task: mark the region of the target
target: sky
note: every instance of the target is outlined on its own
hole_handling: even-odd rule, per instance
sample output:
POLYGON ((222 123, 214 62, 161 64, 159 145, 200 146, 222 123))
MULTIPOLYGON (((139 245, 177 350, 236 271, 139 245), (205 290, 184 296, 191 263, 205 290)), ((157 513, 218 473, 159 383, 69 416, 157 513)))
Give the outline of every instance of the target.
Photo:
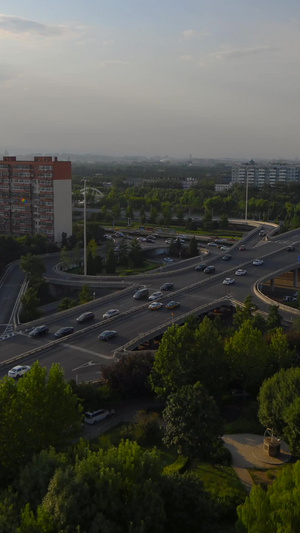
POLYGON ((0 153, 8 151, 10 155, 32 153, 70 153, 118 156, 154 156, 182 158, 247 158, 295 159, 300 155, 300 0, 172 0, 8 0, 0 0, 0 104, 1 108, 0 153))

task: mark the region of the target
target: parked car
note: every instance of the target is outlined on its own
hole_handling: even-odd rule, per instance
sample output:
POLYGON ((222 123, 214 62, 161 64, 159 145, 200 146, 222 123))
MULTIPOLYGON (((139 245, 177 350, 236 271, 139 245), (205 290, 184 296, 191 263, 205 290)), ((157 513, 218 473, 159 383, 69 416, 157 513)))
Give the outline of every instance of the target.
POLYGON ((164 296, 162 292, 161 291, 157 291, 153 293, 149 296, 149 298, 147 299, 152 300, 157 300, 163 297, 164 296))
POLYGON ((211 274, 215 273, 215 266, 210 265, 206 267, 203 272, 206 274, 211 274))
POLYGON ((94 313, 92 312, 86 312, 82 314, 75 320, 79 323, 84 323, 93 320, 95 317, 94 313))
POLYGON ((175 309, 179 307, 180 305, 180 303, 176 301, 170 301, 166 306, 167 309, 175 309))
POLYGON ((235 271, 235 275, 240 276, 242 276, 247 274, 247 270, 243 269, 237 269, 239 270, 235 271))
POLYGON ((195 269, 197 271, 204 271, 207 266, 206 264, 200 264, 196 266, 195 269))
POLYGON ((252 264, 256 266, 259 266, 263 264, 263 260, 261 259, 258 259, 254 260, 252 264))
POLYGON ((217 247, 218 245, 216 243, 212 242, 208 242, 208 244, 207 245, 211 247, 217 247))
POLYGON ((22 365, 17 365, 8 371, 8 376, 13 378, 15 379, 21 377, 27 373, 31 368, 29 365, 25 365, 21 366, 22 365))
POLYGON ((223 284, 226 285, 230 285, 234 283, 235 283, 235 279, 234 278, 230 278, 228 277, 224 279, 223 284))
POLYGON ((57 338, 61 338, 68 335, 73 333, 74 331, 74 327, 68 326, 69 327, 64 327, 60 328, 57 332, 54 333, 54 336, 57 338))
POLYGON ((84 422, 92 425, 105 419, 113 414, 114 414, 114 410, 109 411, 104 409, 100 409, 95 411, 90 412, 86 412, 84 418, 84 422))
POLYGON ((112 309, 108 310, 105 314, 104 312, 103 317, 105 319, 112 318, 112 317, 117 315, 119 314, 119 310, 117 309, 112 309))
POLYGON ((174 283, 168 282, 167 282, 163 284, 160 288, 161 291, 165 291, 172 290, 174 287, 174 283))
POLYGON ((133 298, 139 300, 145 298, 147 298, 149 295, 149 290, 146 288, 142 288, 135 292, 135 295, 134 293, 133 298))
POLYGON ((160 302, 155 301, 150 304, 149 303, 148 309, 153 310, 158 310, 162 308, 163 306, 164 305, 160 302))
POLYGON ((47 334, 49 331, 49 330, 48 326, 44 324, 36 327, 31 331, 29 332, 29 336, 33 338, 47 334))
POLYGON ((173 259, 169 257, 166 257, 162 260, 165 262, 172 263, 174 260, 173 259))
POLYGON ((117 336, 117 331, 113 330, 104 330, 98 337, 100 340, 107 341, 117 336))

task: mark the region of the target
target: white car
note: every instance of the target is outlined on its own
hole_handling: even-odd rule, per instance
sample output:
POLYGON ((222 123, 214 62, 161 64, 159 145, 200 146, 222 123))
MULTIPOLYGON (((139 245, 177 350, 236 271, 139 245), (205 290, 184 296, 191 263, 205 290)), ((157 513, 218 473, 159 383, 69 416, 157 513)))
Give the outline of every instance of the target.
POLYGON ((161 291, 158 291, 154 292, 154 293, 150 295, 148 299, 152 301, 157 300, 163 297, 164 295, 161 291))
POLYGON ((15 379, 20 377, 27 373, 30 369, 31 367, 28 365, 20 366, 22 365, 18 365, 9 370, 8 372, 8 376, 13 378, 15 379))
POLYGON ((243 269, 238 269, 235 273, 235 275, 240 276, 246 275, 247 274, 247 270, 243 269))
POLYGON ((164 305, 160 302, 155 301, 150 304, 149 303, 148 309, 153 310, 157 310, 162 308, 163 306, 164 305))
POLYGON ((208 244, 207 245, 211 247, 217 247, 218 245, 216 243, 212 242, 208 242, 208 244))
POLYGON ((117 309, 112 309, 108 310, 105 314, 104 312, 103 317, 105 319, 110 318, 119 314, 119 310, 117 309))
POLYGON ((262 265, 263 264, 263 260, 261 259, 257 259, 253 261, 253 265, 258 266, 262 265))
POLYGON ((235 281, 233 278, 225 278, 223 282, 224 285, 230 285, 236 282, 235 281))
POLYGON ((166 257, 162 260, 165 262, 173 263, 171 262, 175 261, 173 259, 169 257, 166 257))

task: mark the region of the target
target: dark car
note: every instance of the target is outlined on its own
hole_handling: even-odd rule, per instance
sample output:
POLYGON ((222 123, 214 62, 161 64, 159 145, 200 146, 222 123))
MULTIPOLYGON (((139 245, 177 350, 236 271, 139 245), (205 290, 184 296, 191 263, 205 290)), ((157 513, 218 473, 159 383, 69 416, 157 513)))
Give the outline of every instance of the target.
POLYGON ((206 274, 211 274, 215 273, 215 267, 211 265, 209 266, 207 266, 204 270, 203 272, 206 274))
POLYGON ((34 338, 40 336, 41 336, 48 333, 49 331, 49 330, 48 326, 44 325, 40 325, 40 326, 35 327, 29 334, 30 337, 34 338))
POLYGON ((117 331, 113 330, 104 330, 98 337, 100 340, 107 341, 117 336, 117 331))
POLYGON ((294 252, 295 250, 295 246, 294 245, 290 245, 289 247, 288 245, 287 251, 290 252, 294 252))
POLYGON ((201 272, 205 270, 207 266, 206 264, 198 264, 195 268, 196 271, 200 271, 201 272))
POLYGON ((222 260, 227 261, 231 259, 231 255, 229 254, 225 254, 222 258, 222 260))
POLYGON ((68 335, 73 333, 74 331, 74 327, 68 326, 69 327, 64 327, 59 329, 54 335, 56 338, 60 338, 68 335))
POLYGON ((165 291, 173 289, 174 285, 174 283, 168 282, 166 283, 164 283, 160 288, 161 291, 165 291))
POLYGON ((92 312, 86 312, 82 314, 75 320, 79 323, 84 323, 94 319, 95 317, 94 313, 92 312))

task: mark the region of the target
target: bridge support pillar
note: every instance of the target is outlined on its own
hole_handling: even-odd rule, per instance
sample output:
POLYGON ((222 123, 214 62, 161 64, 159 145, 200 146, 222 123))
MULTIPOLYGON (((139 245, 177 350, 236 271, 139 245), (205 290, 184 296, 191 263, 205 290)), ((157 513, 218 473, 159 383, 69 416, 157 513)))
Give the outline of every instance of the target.
POLYGON ((270 290, 274 292, 274 279, 273 277, 270 281, 270 290))
POLYGON ((293 270, 293 285, 294 287, 298 287, 298 268, 297 268, 293 270))

